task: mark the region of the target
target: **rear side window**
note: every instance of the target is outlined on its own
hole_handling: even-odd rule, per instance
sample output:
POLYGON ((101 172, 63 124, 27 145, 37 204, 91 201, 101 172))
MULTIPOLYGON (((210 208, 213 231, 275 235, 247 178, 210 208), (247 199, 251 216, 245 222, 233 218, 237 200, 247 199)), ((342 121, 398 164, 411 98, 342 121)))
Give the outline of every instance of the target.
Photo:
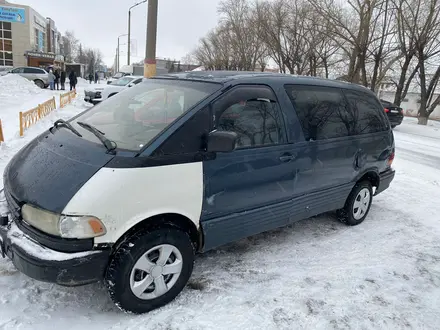
POLYGON ((323 140, 347 136, 353 133, 347 113, 346 109, 347 105, 341 90, 337 88, 324 87, 318 86, 292 85, 286 85, 285 88, 295 110, 303 131, 306 140, 323 140))
POLYGON ((24 68, 24 73, 29 74, 41 74, 44 72, 40 69, 36 68, 24 68))
POLYGON ((384 114, 383 107, 375 98, 367 94, 366 93, 348 90, 344 90, 344 94, 345 94, 349 104, 348 113, 351 122, 353 123, 356 134, 365 134, 379 132, 387 130, 388 127, 386 119, 384 114))

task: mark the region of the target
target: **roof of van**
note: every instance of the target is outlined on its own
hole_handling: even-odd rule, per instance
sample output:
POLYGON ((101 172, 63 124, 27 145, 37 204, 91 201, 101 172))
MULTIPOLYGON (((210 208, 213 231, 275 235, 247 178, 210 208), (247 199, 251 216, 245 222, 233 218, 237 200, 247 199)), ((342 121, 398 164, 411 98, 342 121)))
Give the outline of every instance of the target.
POLYGON ((247 71, 186 71, 188 72, 170 73, 156 76, 155 78, 162 78, 187 80, 210 81, 221 83, 240 80, 249 80, 249 78, 256 78, 259 80, 273 79, 278 81, 281 79, 286 83, 312 85, 318 85, 332 87, 355 89, 365 91, 371 91, 367 88, 361 85, 356 84, 343 81, 326 79, 322 78, 307 76, 303 76, 280 73, 247 71))

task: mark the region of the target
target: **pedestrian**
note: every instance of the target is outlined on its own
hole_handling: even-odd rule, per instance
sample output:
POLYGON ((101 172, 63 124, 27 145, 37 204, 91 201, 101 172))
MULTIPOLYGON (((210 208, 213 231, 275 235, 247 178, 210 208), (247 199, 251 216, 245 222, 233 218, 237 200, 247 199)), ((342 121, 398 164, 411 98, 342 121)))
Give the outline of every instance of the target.
POLYGON ((95 73, 95 84, 97 84, 99 79, 98 73, 96 71, 95 73))
POLYGON ((64 70, 63 71, 62 69, 60 76, 61 90, 65 90, 66 73, 64 70))
POLYGON ((60 76, 59 69, 56 69, 54 74, 55 78, 54 82, 55 84, 56 90, 60 90, 59 89, 60 76))
POLYGON ((69 75, 70 87, 70 91, 74 90, 76 91, 77 78, 75 72, 73 71, 71 71, 69 75))
POLYGON ((93 76, 92 72, 90 72, 88 77, 89 79, 90 84, 92 84, 94 76, 93 76))
POLYGON ((53 72, 52 68, 51 68, 48 75, 49 75, 48 79, 50 88, 50 90, 54 90, 54 86, 55 76, 53 73, 53 72))

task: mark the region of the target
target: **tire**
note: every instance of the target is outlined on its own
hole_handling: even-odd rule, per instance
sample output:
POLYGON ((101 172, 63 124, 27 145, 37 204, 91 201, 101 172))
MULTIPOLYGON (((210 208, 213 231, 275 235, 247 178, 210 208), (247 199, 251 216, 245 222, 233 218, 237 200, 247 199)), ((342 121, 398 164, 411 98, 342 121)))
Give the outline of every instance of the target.
POLYGON ((34 83, 39 87, 42 89, 46 88, 45 87, 45 86, 44 82, 38 79, 34 80, 34 83))
POLYGON ((162 228, 160 229, 140 231, 127 239, 120 245, 110 262, 105 277, 105 282, 110 296, 114 303, 123 311, 138 314, 145 313, 165 305, 175 299, 185 286, 192 273, 194 261, 194 249, 188 233, 172 228, 162 228), (180 267, 180 274, 171 272, 178 272, 180 267), (164 276, 163 272, 170 272, 164 276), (161 267, 165 261, 165 267, 161 267), (167 270, 163 269, 168 265, 167 270), (159 261, 159 265, 155 263, 159 261))
POLYGON ((373 195, 372 186, 369 181, 362 181, 355 185, 346 201, 344 208, 337 211, 337 214, 339 221, 350 226, 354 226, 359 224, 363 222, 367 216, 369 212, 372 202, 373 195), (368 199, 364 203, 363 200, 368 197, 368 199))

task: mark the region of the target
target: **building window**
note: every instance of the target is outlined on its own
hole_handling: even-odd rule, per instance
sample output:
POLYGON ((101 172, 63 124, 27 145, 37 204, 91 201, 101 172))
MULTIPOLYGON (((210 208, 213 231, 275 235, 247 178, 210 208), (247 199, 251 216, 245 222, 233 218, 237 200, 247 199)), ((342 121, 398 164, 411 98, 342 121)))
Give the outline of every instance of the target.
POLYGON ((38 29, 35 29, 35 49, 40 52, 44 52, 45 51, 46 39, 45 41, 46 35, 46 34, 38 29))
POLYGON ((0 66, 11 66, 13 65, 12 42, 12 26, 10 22, 0 22, 0 66))

